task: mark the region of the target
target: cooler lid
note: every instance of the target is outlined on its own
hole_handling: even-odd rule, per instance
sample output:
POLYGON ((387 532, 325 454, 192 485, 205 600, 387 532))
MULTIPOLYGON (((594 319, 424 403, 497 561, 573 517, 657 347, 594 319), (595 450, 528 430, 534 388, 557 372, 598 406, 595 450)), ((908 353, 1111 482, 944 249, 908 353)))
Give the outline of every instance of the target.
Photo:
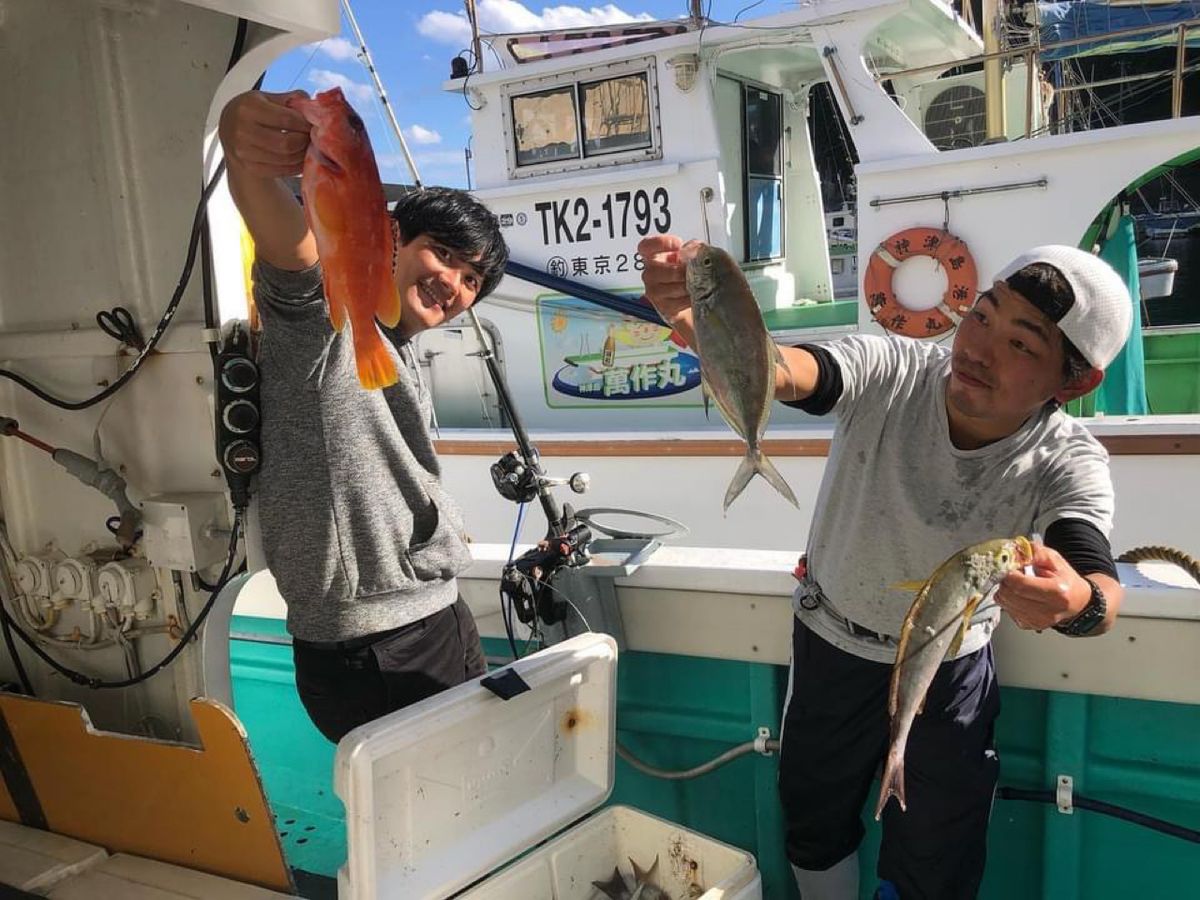
POLYGON ((340 877, 340 898, 442 898, 475 881, 605 802, 613 787, 617 646, 609 635, 588 633, 548 648, 491 674, 491 678, 513 671, 530 689, 504 701, 476 679, 349 732, 338 744, 333 784, 346 809, 348 856, 340 877))

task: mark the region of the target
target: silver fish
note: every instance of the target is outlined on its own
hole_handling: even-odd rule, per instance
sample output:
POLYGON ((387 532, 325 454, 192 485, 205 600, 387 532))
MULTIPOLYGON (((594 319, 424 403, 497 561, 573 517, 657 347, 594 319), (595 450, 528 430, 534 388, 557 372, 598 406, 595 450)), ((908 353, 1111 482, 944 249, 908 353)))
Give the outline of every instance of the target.
POLYGON ((706 407, 710 396, 728 424, 747 444, 746 454, 730 483, 722 505, 725 512, 755 474, 761 474, 786 500, 799 507, 793 492, 760 447, 774 398, 777 364, 787 368, 765 326, 757 303, 742 271, 728 253, 699 241, 689 241, 682 246, 678 259, 686 264, 686 285, 691 301, 706 407))
POLYGON ((649 870, 642 870, 632 858, 629 859, 634 876, 635 885, 632 891, 618 868, 614 867, 612 876, 605 882, 593 881, 593 885, 610 900, 670 900, 669 895, 653 881, 659 860, 657 855, 649 870))
POLYGON ((958 651, 977 605, 1010 572, 1018 571, 1031 563, 1033 552, 1031 543, 1025 536, 984 542, 963 549, 942 563, 926 582, 899 584, 896 588, 917 589, 917 595, 903 623, 890 685, 889 712, 891 719, 891 736, 875 817, 879 820, 890 797, 895 796, 905 811, 904 757, 906 745, 915 717, 922 711, 926 694, 942 662, 958 651))

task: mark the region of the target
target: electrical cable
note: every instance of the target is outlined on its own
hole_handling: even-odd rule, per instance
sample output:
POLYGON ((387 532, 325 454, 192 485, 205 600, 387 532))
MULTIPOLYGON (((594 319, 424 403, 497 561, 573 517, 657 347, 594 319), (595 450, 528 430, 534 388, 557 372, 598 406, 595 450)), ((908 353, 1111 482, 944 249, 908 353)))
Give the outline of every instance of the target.
MULTIPOLYGON (((1073 792, 1071 798, 1071 807, 1096 812, 1194 843, 1200 843, 1200 830, 1192 829, 1113 804, 1093 799, 1073 792)), ((1031 790, 1008 787, 1000 787, 997 792, 998 797, 1007 800, 1021 800, 1053 804, 1057 803, 1056 792, 1048 790, 1031 790)))
POLYGON ((47 403, 61 409, 73 411, 85 409, 103 401, 117 392, 135 376, 146 359, 156 348, 177 312, 194 267, 202 229, 205 219, 206 204, 224 172, 225 164, 222 160, 201 195, 193 220, 187 255, 180 278, 170 301, 150 338, 128 369, 109 385, 91 397, 80 401, 66 401, 52 395, 18 373, 4 368, 0 368, 0 377, 9 379, 47 403))
POLYGON ((73 670, 61 664, 48 654, 12 620, 7 608, 0 603, 0 614, 11 629, 35 654, 54 670, 76 684, 94 689, 124 689, 146 681, 171 664, 190 643, 212 609, 219 595, 230 579, 242 526, 242 510, 236 510, 226 562, 210 597, 191 624, 182 635, 177 644, 159 663, 134 677, 118 681, 104 681, 73 670))

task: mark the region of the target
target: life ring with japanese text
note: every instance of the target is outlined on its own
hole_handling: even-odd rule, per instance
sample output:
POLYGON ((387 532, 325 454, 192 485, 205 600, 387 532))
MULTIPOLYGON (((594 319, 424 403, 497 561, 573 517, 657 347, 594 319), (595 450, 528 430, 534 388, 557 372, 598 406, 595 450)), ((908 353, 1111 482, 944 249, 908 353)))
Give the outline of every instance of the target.
POLYGON ((927 227, 914 227, 894 234, 882 242, 871 255, 864 280, 864 291, 868 307, 874 319, 884 328, 895 333, 916 338, 932 337, 950 330, 960 318, 968 313, 975 300, 978 283, 977 267, 967 247, 960 238, 942 229, 927 227), (896 295, 892 284, 895 271, 904 260, 921 256, 932 258, 943 268, 947 277, 947 288, 938 307, 922 310, 909 307, 896 295))

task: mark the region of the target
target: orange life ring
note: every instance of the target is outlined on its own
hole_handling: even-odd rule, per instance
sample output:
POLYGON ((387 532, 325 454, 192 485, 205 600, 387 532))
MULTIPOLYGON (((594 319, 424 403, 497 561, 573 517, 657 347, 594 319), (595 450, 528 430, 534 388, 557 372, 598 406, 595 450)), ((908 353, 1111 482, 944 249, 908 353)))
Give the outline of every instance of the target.
POLYGON ((958 319, 967 314, 975 300, 978 284, 977 267, 965 243, 953 234, 938 228, 914 227, 895 234, 883 241, 871 255, 864 280, 864 291, 868 307, 875 320, 886 329, 898 334, 918 338, 935 336, 950 330, 958 319), (911 309, 898 299, 892 287, 894 270, 905 260, 917 256, 934 258, 946 272, 948 284, 940 305, 926 310, 911 309))

